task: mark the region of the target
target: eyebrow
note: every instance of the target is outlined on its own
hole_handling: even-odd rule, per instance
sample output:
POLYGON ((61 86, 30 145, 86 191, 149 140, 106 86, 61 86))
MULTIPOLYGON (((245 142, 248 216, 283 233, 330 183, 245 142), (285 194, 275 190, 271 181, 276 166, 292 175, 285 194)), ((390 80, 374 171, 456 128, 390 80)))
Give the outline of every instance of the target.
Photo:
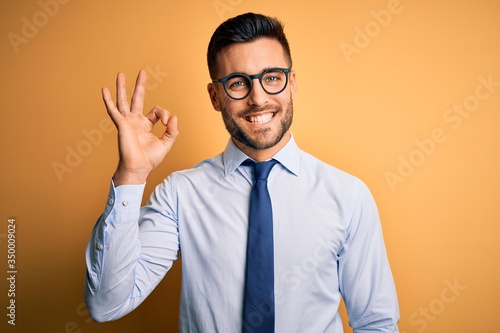
MULTIPOLYGON (((263 69, 258 73, 256 73, 256 74, 260 74, 270 69, 275 68, 281 68, 278 66, 272 66, 270 67, 266 67, 263 69)), ((246 72, 234 72, 227 75, 239 74, 243 74, 248 76, 253 75, 255 74, 251 74, 250 74, 246 72)))

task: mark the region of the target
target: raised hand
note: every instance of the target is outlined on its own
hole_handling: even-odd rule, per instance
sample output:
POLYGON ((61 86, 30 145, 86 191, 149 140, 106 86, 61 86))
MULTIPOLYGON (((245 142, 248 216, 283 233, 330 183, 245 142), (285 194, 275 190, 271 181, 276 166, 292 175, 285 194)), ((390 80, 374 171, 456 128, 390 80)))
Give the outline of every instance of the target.
POLYGON ((116 86, 116 106, 107 87, 102 89, 102 95, 108 113, 118 130, 119 160, 118 167, 113 177, 115 186, 130 184, 141 184, 145 182, 148 175, 155 167, 159 165, 171 148, 178 135, 177 117, 170 114, 170 112, 158 106, 154 107, 147 115, 143 114, 146 77, 145 71, 141 70, 138 75, 130 106, 129 106, 125 85, 125 76, 122 72, 117 75, 116 86), (159 121, 166 127, 164 132, 159 138, 152 133, 153 127, 159 121))

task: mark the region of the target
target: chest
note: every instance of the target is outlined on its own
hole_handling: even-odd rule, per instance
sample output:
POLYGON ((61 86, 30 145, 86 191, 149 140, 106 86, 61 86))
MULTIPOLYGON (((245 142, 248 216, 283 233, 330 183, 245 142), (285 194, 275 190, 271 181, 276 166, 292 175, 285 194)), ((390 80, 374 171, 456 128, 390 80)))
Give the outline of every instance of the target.
MULTIPOLYGON (((332 185, 318 181, 305 181, 297 177, 286 177, 279 174, 269 178, 268 186, 272 202, 273 216, 273 228, 276 266, 285 270, 290 267, 318 265, 324 261, 334 262, 343 245, 347 223, 349 218, 346 200, 338 195, 332 185)), ((248 230, 248 220, 251 185, 247 180, 238 183, 198 184, 180 197, 182 210, 178 210, 179 230, 181 249, 184 254, 189 249, 190 254, 198 259, 207 256, 205 262, 226 267, 233 265, 240 267, 245 260, 248 230)))

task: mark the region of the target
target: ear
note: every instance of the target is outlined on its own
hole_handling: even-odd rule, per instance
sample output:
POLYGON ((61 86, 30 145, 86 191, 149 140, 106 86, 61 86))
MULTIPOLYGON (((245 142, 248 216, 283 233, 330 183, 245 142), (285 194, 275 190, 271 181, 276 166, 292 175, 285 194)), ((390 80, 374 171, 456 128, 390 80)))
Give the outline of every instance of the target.
POLYGON ((297 82, 296 73, 293 69, 289 74, 289 82, 291 95, 291 99, 294 100, 297 94, 297 82))
POLYGON ((219 96, 218 97, 218 92, 216 88, 214 83, 209 83, 207 86, 207 90, 213 107, 216 111, 220 111, 222 110, 219 96))

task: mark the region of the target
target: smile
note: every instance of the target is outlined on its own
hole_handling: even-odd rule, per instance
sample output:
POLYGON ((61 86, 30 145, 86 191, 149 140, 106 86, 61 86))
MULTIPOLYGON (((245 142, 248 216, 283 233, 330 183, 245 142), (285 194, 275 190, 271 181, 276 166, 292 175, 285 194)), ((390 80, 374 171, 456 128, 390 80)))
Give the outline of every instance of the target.
POLYGON ((275 115, 277 113, 275 112, 271 113, 267 113, 254 116, 248 116, 244 118, 247 120, 247 121, 257 125, 268 123, 275 115))

